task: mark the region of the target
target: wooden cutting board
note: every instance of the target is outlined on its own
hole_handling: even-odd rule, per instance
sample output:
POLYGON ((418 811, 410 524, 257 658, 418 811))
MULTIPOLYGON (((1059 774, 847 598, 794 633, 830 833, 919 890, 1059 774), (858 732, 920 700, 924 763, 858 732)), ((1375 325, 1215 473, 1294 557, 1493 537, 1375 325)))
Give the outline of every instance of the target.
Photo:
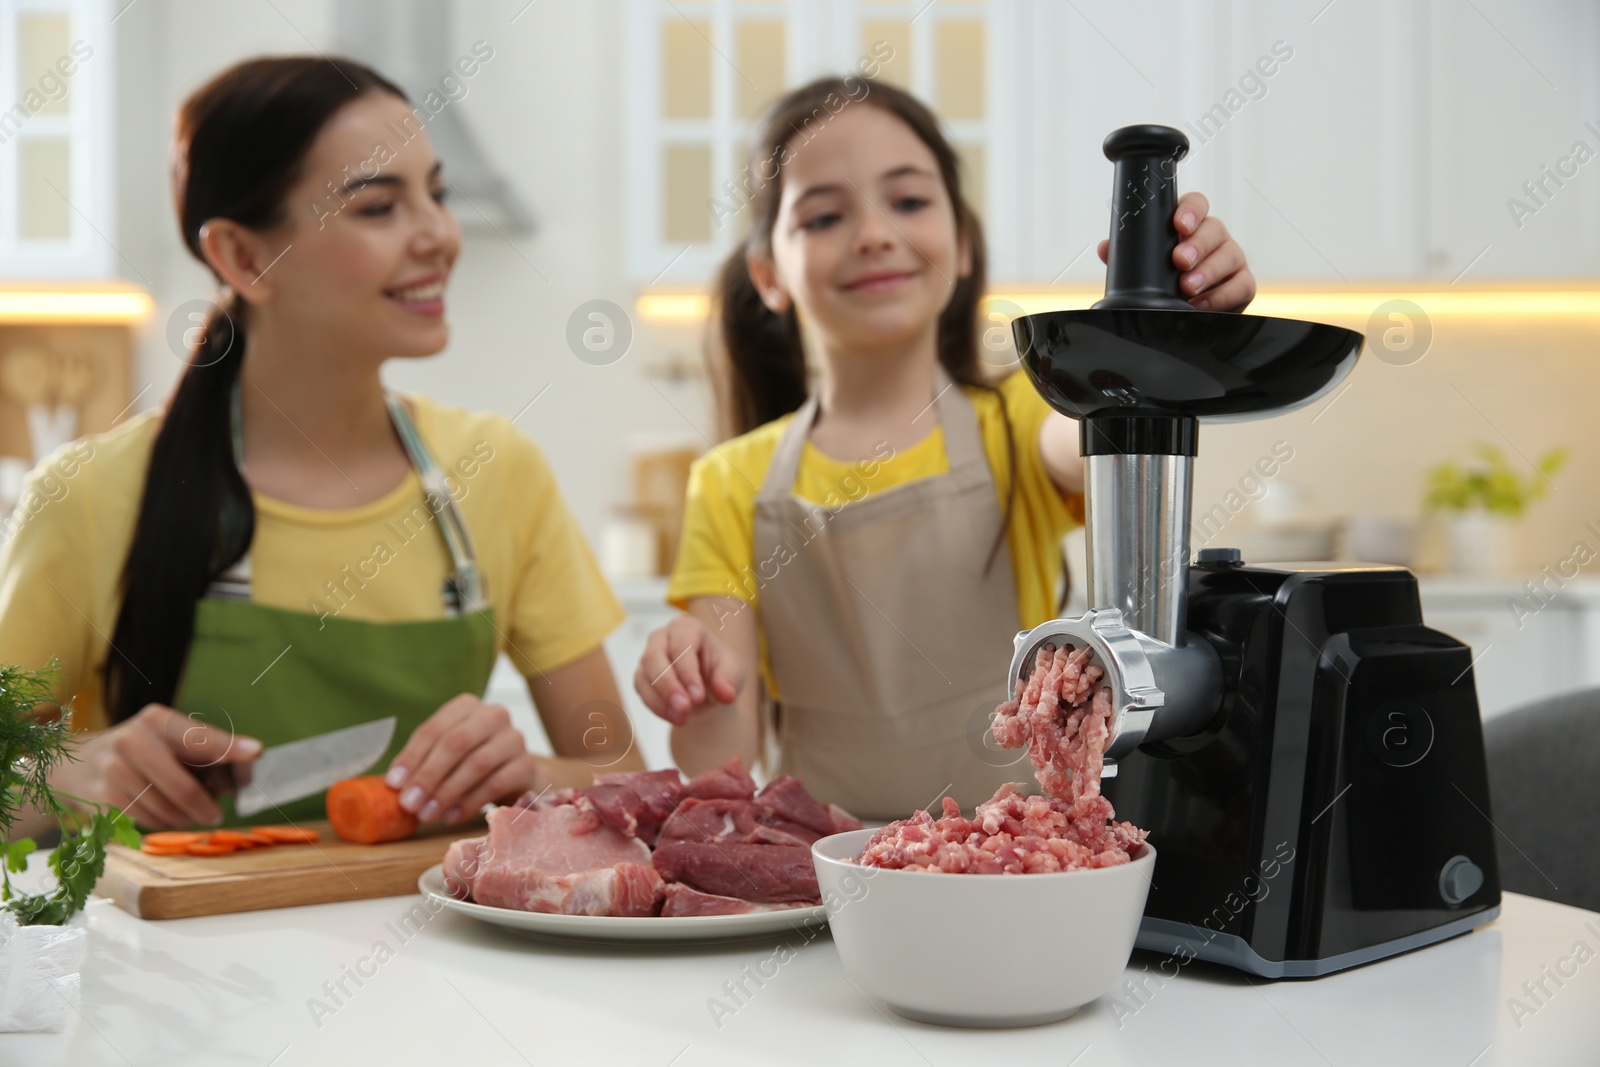
POLYGON ((334 836, 326 820, 301 824, 320 832, 319 842, 278 845, 212 857, 148 855, 119 845, 109 845, 105 871, 93 891, 142 919, 163 919, 218 914, 416 893, 420 873, 442 860, 450 843, 459 838, 481 836, 488 831, 481 820, 397 842, 369 845, 346 842, 334 836))

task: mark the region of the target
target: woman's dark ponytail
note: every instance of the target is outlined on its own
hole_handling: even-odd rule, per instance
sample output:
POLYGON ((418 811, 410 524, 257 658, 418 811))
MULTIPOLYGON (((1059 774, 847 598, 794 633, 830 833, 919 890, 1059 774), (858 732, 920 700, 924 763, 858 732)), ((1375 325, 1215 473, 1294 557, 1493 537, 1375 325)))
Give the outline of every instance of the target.
MULTIPOLYGON (((184 357, 188 364, 166 409, 153 446, 134 534, 122 571, 122 600, 103 672, 104 703, 109 723, 124 721, 150 703, 174 703, 193 634, 195 608, 213 579, 243 557, 253 538, 255 518, 249 488, 233 459, 230 399, 246 356, 247 303, 230 292, 214 307, 184 357)), ((173 186, 183 238, 192 255, 204 262, 199 235, 208 219, 225 218, 259 230, 284 221, 289 190, 299 178, 305 156, 322 127, 342 106, 368 92, 385 92, 405 100, 402 90, 369 68, 349 60, 318 57, 267 57, 236 64, 193 93, 180 108, 174 153, 173 186)))
POLYGON ((170 704, 175 696, 193 630, 195 606, 213 577, 241 558, 253 538, 254 516, 249 490, 232 458, 229 398, 243 362, 242 302, 233 297, 208 315, 199 343, 189 350, 189 365, 179 381, 153 445, 143 498, 123 576, 123 600, 105 669, 106 708, 111 722, 121 721, 151 702, 170 704))

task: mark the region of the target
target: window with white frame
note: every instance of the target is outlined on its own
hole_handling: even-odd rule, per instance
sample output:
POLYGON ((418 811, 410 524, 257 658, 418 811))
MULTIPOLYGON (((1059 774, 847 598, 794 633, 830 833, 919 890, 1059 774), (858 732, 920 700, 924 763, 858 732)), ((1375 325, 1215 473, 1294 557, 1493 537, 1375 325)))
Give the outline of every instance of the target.
POLYGON ((627 24, 625 127, 627 265, 631 280, 648 287, 701 287, 743 233, 737 185, 763 112, 785 91, 820 75, 858 72, 863 58, 890 56, 878 65, 878 78, 909 90, 934 109, 962 160, 967 195, 991 229, 1004 220, 1006 196, 996 180, 995 160, 1010 148, 1015 134, 1004 120, 1004 102, 1013 89, 1002 75, 1014 0, 930 3, 923 0, 630 0, 627 24))
POLYGON ((42 276, 102 277, 112 272, 115 252, 109 242, 114 231, 109 94, 112 78, 112 36, 104 0, 0 0, 0 276, 35 278, 42 276))

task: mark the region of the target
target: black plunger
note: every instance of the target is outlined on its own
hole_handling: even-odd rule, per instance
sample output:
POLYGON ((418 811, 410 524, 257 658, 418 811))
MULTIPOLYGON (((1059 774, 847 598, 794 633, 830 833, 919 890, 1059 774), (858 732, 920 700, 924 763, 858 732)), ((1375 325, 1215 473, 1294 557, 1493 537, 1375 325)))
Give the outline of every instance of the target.
POLYGON ((1087 310, 1064 310, 1019 317, 1012 326, 1021 362, 1040 393, 1056 410, 1082 421, 1082 453, 1195 455, 1198 418, 1232 421, 1278 414, 1309 404, 1330 391, 1352 368, 1363 338, 1358 331, 1320 323, 1195 309, 1179 294, 1180 271, 1171 260, 1179 238, 1173 223, 1177 199, 1176 168, 1190 146, 1182 131, 1155 124, 1116 129, 1104 141, 1104 153, 1116 166, 1105 298, 1087 310))

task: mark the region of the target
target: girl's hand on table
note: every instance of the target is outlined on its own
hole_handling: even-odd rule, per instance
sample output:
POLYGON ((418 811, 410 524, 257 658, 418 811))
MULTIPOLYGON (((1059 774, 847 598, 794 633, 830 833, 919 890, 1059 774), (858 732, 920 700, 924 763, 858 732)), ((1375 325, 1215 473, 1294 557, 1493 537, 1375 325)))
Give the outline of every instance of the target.
POLYGON ((52 786, 90 801, 112 804, 144 826, 159 829, 181 829, 199 825, 218 825, 223 815, 219 806, 197 777, 195 771, 225 763, 246 763, 260 754, 262 747, 258 740, 206 724, 166 706, 152 703, 125 721, 78 742, 74 749, 75 760, 61 765, 52 777, 52 786))
POLYGON ((400 792, 400 805, 426 823, 442 817, 447 824, 473 817, 488 803, 508 801, 533 787, 538 776, 537 757, 527 751, 524 736, 512 726, 509 711, 502 705, 486 704, 472 694, 461 694, 445 704, 416 729, 387 771, 386 782, 400 792))
POLYGON ((704 621, 692 615, 680 614, 666 625, 651 633, 634 679, 635 690, 650 710, 676 727, 684 725, 692 713, 709 706, 733 704, 744 687, 745 673, 738 660, 714 634, 704 621))
MULTIPOLYGON (((1201 193, 1190 191, 1179 198, 1173 221, 1181 240, 1173 252, 1173 262, 1183 273, 1179 282, 1180 290, 1197 310, 1242 312, 1256 294, 1256 281, 1246 262, 1244 251, 1227 231, 1221 220, 1209 215, 1209 202, 1201 193)), ((1104 263, 1108 258, 1110 240, 1102 240, 1097 248, 1099 257, 1104 263)))

